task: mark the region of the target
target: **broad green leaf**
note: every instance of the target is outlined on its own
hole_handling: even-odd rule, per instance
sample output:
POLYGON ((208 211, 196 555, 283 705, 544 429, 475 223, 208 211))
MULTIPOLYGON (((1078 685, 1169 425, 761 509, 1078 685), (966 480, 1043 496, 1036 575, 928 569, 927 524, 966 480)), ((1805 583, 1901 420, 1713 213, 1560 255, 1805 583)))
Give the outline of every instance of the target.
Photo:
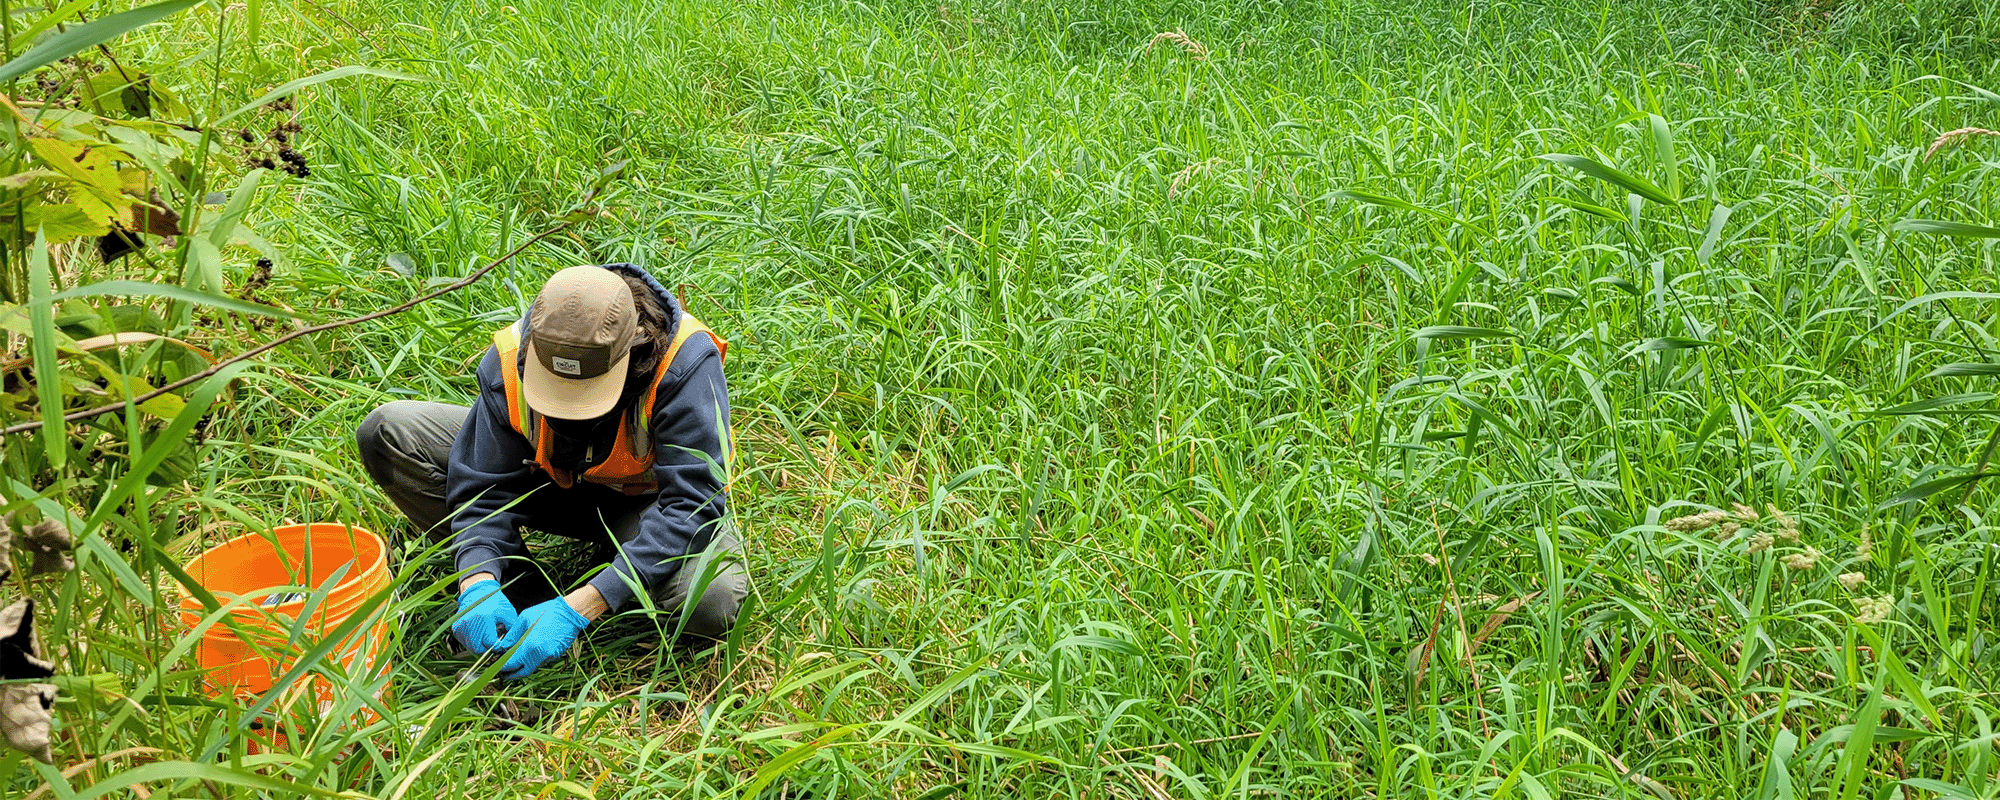
POLYGON ((30 342, 40 414, 43 424, 40 430, 49 463, 59 469, 66 463, 68 434, 63 419, 65 411, 58 359, 56 330, 53 315, 53 307, 48 300, 52 279, 49 258, 50 243, 39 230, 35 236, 29 255, 29 283, 31 324, 34 334, 30 342))
POLYGON ((43 14, 31 25, 14 35, 12 42, 14 48, 23 49, 38 36, 63 22, 73 20, 77 13, 102 0, 71 0, 62 6, 43 14))
POLYGON ((407 278, 415 276, 416 268, 414 260, 407 254, 398 252, 389 254, 385 259, 387 266, 401 276, 407 278))
POLYGON ((220 250, 228 246, 235 231, 247 212, 266 171, 260 169, 251 171, 242 177, 223 210, 203 225, 199 232, 205 235, 207 241, 216 251, 216 279, 220 278, 220 250))
POLYGON ((1421 328, 1413 334, 1413 338, 1426 339, 1506 338, 1517 336, 1512 332, 1500 329, 1468 326, 1440 325, 1421 328))
POLYGON ((192 237, 187 241, 188 265, 185 271, 188 289, 204 296, 222 296, 227 287, 222 262, 221 249, 206 238, 192 237))
POLYGON ((1612 286, 1634 297, 1641 297, 1644 292, 1639 286, 1628 279, 1618 276, 1604 276, 1592 280, 1591 284, 1595 285, 1599 284, 1612 286))
POLYGON ((2000 375, 2000 364, 1988 363, 1951 363, 1939 367, 1927 374, 1925 378, 1964 376, 1989 376, 2000 375))
POLYGON ((1454 218, 1447 213, 1419 206, 1399 198, 1361 190, 1340 190, 1332 193, 1331 197, 1339 199, 1347 199, 1399 210, 1421 213, 1442 220, 1450 221, 1454 218))
POLYGON ((0 67, 0 83, 7 82, 81 51, 106 43, 124 34, 199 4, 202 0, 169 0, 163 2, 103 17, 68 29, 8 62, 0 67))
POLYGON ((844 726, 833 730, 813 741, 800 744, 759 767, 752 782, 741 797, 761 797, 760 792, 792 767, 818 752, 822 748, 830 746, 860 730, 862 726, 857 724, 844 726))
POLYGON ((1874 737, 1877 742, 1900 742, 1936 738, 1937 734, 1923 730, 1877 724, 1874 737))
POLYGON ((1122 656, 1140 656, 1144 653, 1137 645, 1125 640, 1099 635, 1076 635, 1061 640, 1053 644, 1051 650, 1059 650, 1074 647, 1099 650, 1122 656))
POLYGON ((1839 785, 1838 800, 1854 800, 1867 776, 1867 765, 1875 743, 1876 728, 1881 716, 1881 687, 1879 679, 1860 709, 1856 712, 1853 729, 1843 747, 1839 761, 1834 769, 1839 785))
POLYGON ((1935 794, 1944 800, 1979 800, 1982 795, 1967 787, 1927 778, 1912 778, 1899 781, 1900 785, 1935 794))
POLYGON ((151 440, 160 446, 148 447, 132 461, 128 471, 99 501, 97 506, 84 523, 83 530, 94 530, 129 497, 144 486, 146 480, 177 448, 230 382, 251 366, 248 362, 239 362, 223 368, 215 374, 196 384, 182 411, 151 440))
POLYGON ((258 773, 222 765, 184 761, 170 761, 146 764, 112 773, 102 782, 90 786, 75 794, 75 800, 91 800, 147 783, 192 780, 227 784, 297 796, 340 797, 339 793, 258 773))
POLYGON ((1630 222, 1630 217, 1625 213, 1612 208, 1582 201, 1558 196, 1548 196, 1543 199, 1573 208, 1595 216, 1619 222, 1630 222))
POLYGON ((1789 765, 1798 745, 1798 736, 1789 729, 1780 729, 1770 747, 1769 755, 1765 761, 1764 773, 1756 796, 1757 800, 1790 800, 1794 797, 1789 765))
POLYGON ((1666 120, 1658 114, 1649 114, 1649 122, 1656 160, 1661 168, 1666 181, 1665 192, 1677 199, 1682 196, 1682 187, 1677 150, 1671 129, 1666 120))
POLYGON ((1996 395, 1991 392, 1976 392, 1930 398, 1866 412, 1873 415, 1909 415, 1922 414, 1953 406, 1995 399, 1996 395))
POLYGON ((2000 473, 1984 472, 1935 479, 1914 485, 1890 497, 1880 505, 1878 509, 1886 509, 1908 503, 1920 501, 1940 493, 1990 477, 2000 473))
POLYGON ((78 297, 108 296, 158 297, 248 314, 295 319, 296 314, 282 309, 223 296, 200 292, 174 285, 130 280, 114 280, 96 283, 63 291, 39 301, 31 301, 30 307, 37 302, 52 303, 78 297))
POLYGON ((567 780, 559 780, 547 785, 542 792, 538 793, 537 797, 556 797, 551 792, 559 791, 565 796, 595 800, 595 795, 591 793, 589 789, 573 781, 567 780))
POLYGON ((1715 344, 1709 341, 1683 337, 1657 337, 1642 341, 1626 353, 1627 357, 1636 356, 1644 353, 1699 348, 1715 344))
POLYGON ((1544 154, 1536 158, 1573 169, 1587 176, 1606 182, 1652 201, 1665 205, 1677 205, 1679 201, 1659 187, 1641 178, 1629 174, 1588 157, 1568 154, 1544 154))
POLYGON ((1495 413, 1473 398, 1457 392, 1448 392, 1447 396, 1458 403, 1476 418, 1499 429, 1501 432, 1518 441, 1525 441, 1525 437, 1522 436, 1509 420, 1495 413))
POLYGON ((162 419, 171 420, 180 413, 186 406, 186 402, 175 394, 167 393, 138 404, 138 409, 143 413, 162 419))
POLYGON ((358 65, 349 65, 291 81, 273 89, 257 99, 234 110, 217 121, 216 125, 224 124, 241 115, 255 110, 271 102, 285 97, 305 88, 351 76, 362 75, 402 81, 430 82, 427 78, 393 71, 358 65))
POLYGON ((1723 230, 1732 212, 1731 207, 1717 203, 1712 213, 1703 240, 1697 249, 1697 261, 1704 266, 1710 262, 1723 230))
POLYGON ((1924 219, 1905 219, 1894 224, 1891 230, 1928 233, 1967 238, 2000 238, 2000 227, 1996 227, 1951 221, 1924 219))
POLYGON ((1883 319, 1882 323, 1878 323, 1878 328, 1892 319, 1915 308, 1937 301, 1958 299, 1979 300, 2000 300, 2000 293, 1955 290, 1928 294, 1914 298, 1902 304, 1883 319))
POLYGON ((1052 757, 1016 748, 989 744, 960 742, 946 744, 951 749, 972 754, 1039 762, 1060 766, 1066 766, 1063 762, 1052 757))
POLYGON ((92 238, 106 235, 110 232, 109 217, 91 215, 75 204, 68 203, 52 204, 35 203, 27 206, 22 215, 23 224, 28 228, 40 231, 50 244, 67 242, 82 238, 92 238))

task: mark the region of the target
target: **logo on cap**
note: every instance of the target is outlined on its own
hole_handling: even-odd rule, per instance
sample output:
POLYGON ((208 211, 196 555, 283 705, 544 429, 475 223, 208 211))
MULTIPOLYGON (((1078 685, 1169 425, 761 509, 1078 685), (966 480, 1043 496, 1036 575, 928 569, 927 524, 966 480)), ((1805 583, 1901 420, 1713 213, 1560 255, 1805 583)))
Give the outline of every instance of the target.
POLYGON ((552 356, 550 359, 552 371, 563 374, 575 376, 581 374, 581 365, 578 360, 552 356))

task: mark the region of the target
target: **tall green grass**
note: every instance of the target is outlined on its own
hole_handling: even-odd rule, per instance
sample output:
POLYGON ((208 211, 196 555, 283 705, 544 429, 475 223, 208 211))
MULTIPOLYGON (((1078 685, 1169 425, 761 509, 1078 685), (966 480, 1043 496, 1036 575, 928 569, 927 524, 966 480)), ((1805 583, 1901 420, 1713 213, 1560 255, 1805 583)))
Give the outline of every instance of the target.
MULTIPOLYGON (((706 659, 661 650, 643 623, 603 625, 570 660, 506 691, 549 713, 525 730, 492 721, 445 655, 444 560, 407 546, 398 688, 380 725, 326 733, 297 757, 237 761, 329 789, 408 797, 546 796, 1091 797, 1393 796, 1992 797, 1995 764, 1992 486, 1950 479, 1978 471, 1994 429, 1991 371, 1942 365, 1996 362, 1992 242, 1893 228, 1910 217, 1994 225, 1999 138, 1923 155, 1944 130, 2000 126, 1991 5, 1848 3, 1815 20, 1787 4, 1287 3, 474 3, 289 8, 266 23, 295 56, 420 71, 438 83, 332 86, 304 103, 313 179, 287 184, 267 222, 293 255, 265 297, 325 315, 385 308, 516 243, 609 163, 630 159, 630 179, 579 237, 526 255, 501 279, 293 351, 213 422, 189 502, 172 506, 188 552, 230 520, 336 519, 401 530, 354 461, 350 431, 373 405, 399 396, 469 401, 480 344, 560 265, 627 259, 652 269, 734 344, 729 365, 742 459, 733 497, 759 587, 739 638, 706 659), (1669 530, 1666 520, 1737 502, 1788 512, 1803 534, 1751 553, 1754 533, 1669 530), (1606 178, 1579 156, 1645 182, 1651 201, 1606 178), (1887 596, 1887 619, 1857 623, 1858 600, 1887 596), (1201 42, 1206 59, 1162 39, 1169 30, 1201 42)), ((193 714, 71 748, 70 759, 162 739, 211 757, 228 733, 193 714)), ((96 649, 74 671, 115 666, 96 649)))

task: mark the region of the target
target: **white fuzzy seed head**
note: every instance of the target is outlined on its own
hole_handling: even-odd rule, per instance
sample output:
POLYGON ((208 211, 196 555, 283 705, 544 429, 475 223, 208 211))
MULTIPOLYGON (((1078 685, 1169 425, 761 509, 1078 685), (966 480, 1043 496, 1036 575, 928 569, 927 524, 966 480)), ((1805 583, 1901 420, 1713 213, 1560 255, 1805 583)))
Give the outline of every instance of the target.
POLYGON ((1866 582, 1866 574, 1859 572, 1849 572, 1840 574, 1837 578, 1840 584, 1848 591, 1853 591, 1866 582))
POLYGON ((1755 509, 1747 505, 1740 503, 1732 502, 1731 507, 1733 514, 1738 521, 1745 523, 1755 523, 1762 518, 1755 509))
POLYGON ((1757 533, 1751 537, 1746 548, 1746 554, 1756 554, 1770 549, 1774 543, 1774 537, 1768 533, 1757 533))

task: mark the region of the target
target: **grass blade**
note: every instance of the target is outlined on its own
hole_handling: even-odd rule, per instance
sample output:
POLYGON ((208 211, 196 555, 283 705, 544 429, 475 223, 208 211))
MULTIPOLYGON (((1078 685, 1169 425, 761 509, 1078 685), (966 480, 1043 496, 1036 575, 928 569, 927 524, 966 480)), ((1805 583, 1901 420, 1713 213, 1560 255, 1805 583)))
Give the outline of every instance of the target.
POLYGON ((202 0, 169 0, 163 2, 111 15, 70 28, 0 66, 0 83, 4 83, 87 49, 103 44, 131 31, 158 21, 199 4, 202 0))
POLYGON ((1893 495, 1882 503, 1878 508, 1884 510, 1905 504, 1920 501, 1940 493, 1990 477, 2000 473, 1983 472, 1963 475, 1950 476, 1922 482, 1893 495))
POLYGON ((144 784, 167 781, 205 781, 289 794, 319 797, 341 797, 340 793, 314 787, 246 770, 219 765, 184 761, 154 762, 117 772, 101 783, 95 784, 76 794, 76 800, 91 800, 144 784))
POLYGON ((1572 169, 1589 177, 1602 181, 1663 205, 1678 205, 1678 200, 1663 189, 1649 182, 1588 157, 1568 154, 1544 154, 1536 158, 1572 169))
POLYGON ((395 81, 418 82, 430 82, 429 78, 388 70, 358 65, 348 65, 291 81, 273 89, 256 99, 231 111, 214 124, 223 124, 274 101, 290 95, 302 89, 352 76, 370 76, 395 81))
POLYGON ((1925 378, 1969 376, 1991 376, 2000 375, 2000 364, 1984 363, 1951 363, 1939 367, 1926 374, 1925 378))
POLYGON ((43 421, 41 436, 49 464, 58 470, 64 465, 69 448, 67 428, 63 420, 65 411, 52 303, 49 299, 52 281, 49 259, 49 244, 39 230, 34 238, 29 255, 30 312, 33 335, 31 346, 39 413, 43 421))
POLYGON ((1412 334, 1415 339, 1470 339, 1493 338, 1510 338, 1518 335, 1512 332, 1500 329, 1469 326, 1440 325, 1421 328, 1412 334))
POLYGON ((1902 220, 1891 226, 1891 230, 1936 234, 1962 238, 2000 238, 2000 227, 1941 220, 1912 218, 1902 220))
POLYGON ((1649 114, 1649 126, 1655 153, 1655 158, 1665 178, 1665 192, 1678 201, 1682 196, 1682 185, 1676 145, 1672 131, 1666 120, 1658 114, 1649 114))
POLYGON ((1633 357, 1646 353, 1699 348, 1713 345, 1715 342, 1683 337, 1657 337, 1644 340, 1632 348, 1626 353, 1626 357, 1633 357))

